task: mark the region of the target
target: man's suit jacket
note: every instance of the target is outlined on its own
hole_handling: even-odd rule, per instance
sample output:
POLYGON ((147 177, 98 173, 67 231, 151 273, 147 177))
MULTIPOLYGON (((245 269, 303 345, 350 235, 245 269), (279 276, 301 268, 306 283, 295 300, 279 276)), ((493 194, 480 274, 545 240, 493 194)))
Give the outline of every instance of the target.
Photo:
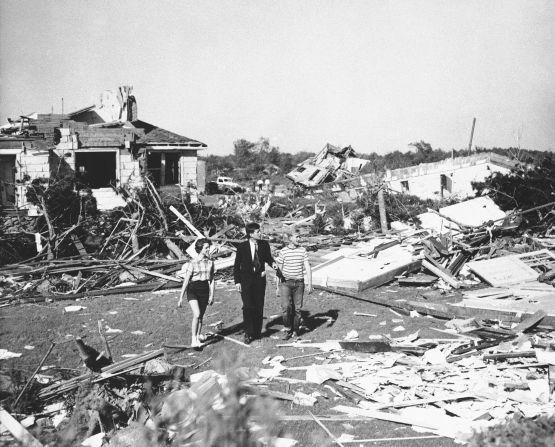
POLYGON ((274 264, 274 260, 272 256, 270 247, 268 242, 263 240, 258 240, 258 257, 260 262, 260 266, 256 271, 254 270, 253 257, 249 240, 237 245, 237 249, 234 266, 234 280, 236 284, 239 283, 250 282, 257 278, 261 278, 262 274, 265 270, 265 263, 271 266, 274 264))

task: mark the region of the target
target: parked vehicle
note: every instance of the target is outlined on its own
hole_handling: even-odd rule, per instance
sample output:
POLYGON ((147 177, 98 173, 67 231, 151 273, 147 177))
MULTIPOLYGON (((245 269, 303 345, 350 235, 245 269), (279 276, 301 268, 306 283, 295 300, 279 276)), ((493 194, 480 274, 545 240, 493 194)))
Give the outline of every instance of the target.
POLYGON ((220 176, 214 181, 208 182, 206 185, 206 193, 209 195, 218 194, 222 194, 231 195, 245 192, 245 188, 233 181, 233 179, 229 177, 220 176))

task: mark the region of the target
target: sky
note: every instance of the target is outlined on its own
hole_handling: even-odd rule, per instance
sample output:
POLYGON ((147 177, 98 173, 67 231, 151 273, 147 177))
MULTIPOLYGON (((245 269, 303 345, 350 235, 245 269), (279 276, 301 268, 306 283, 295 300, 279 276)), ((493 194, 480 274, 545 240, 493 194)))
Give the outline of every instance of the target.
POLYGON ((423 0, 220 0, 117 0, 0 0, 0 122, 28 113, 61 113, 63 100, 65 113, 94 104, 101 91, 132 84, 140 119, 209 145, 206 154, 223 155, 232 153, 234 140, 267 138, 283 152, 318 151, 327 143, 355 148, 360 153, 406 151, 410 143, 422 140, 444 150, 468 148, 472 119, 476 117, 474 147, 517 147, 540 150, 555 150, 555 2, 550 0, 449 1, 423 0))

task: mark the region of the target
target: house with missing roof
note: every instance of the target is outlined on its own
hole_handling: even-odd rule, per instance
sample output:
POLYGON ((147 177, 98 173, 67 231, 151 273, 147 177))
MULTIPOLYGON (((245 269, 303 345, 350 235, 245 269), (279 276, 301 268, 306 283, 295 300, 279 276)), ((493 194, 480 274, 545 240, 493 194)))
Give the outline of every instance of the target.
POLYGON ((491 152, 484 152, 465 157, 451 158, 432 163, 425 163, 415 166, 386 171, 384 179, 389 188, 395 191, 417 196, 423 199, 440 199, 452 197, 460 199, 475 196, 472 187, 472 182, 482 182, 494 172, 506 174, 515 166, 516 162, 504 156, 491 152))
POLYGON ((298 165, 290 172, 285 176, 295 183, 309 188, 318 186, 322 184, 352 178, 358 176, 360 171, 369 161, 357 157, 353 148, 349 146, 343 148, 327 143, 321 151, 313 157, 309 158, 298 165))
POLYGON ((131 94, 131 87, 123 86, 114 91, 104 91, 95 104, 68 114, 34 114, 23 116, 0 127, 0 209, 23 209, 30 208, 25 199, 26 185, 35 178, 48 178, 55 170, 70 169, 80 181, 91 188, 100 210, 124 205, 123 200, 116 194, 114 187, 124 185, 132 187, 141 185, 145 173, 158 188, 193 185, 203 189, 204 173, 197 157, 199 151, 208 147, 204 143, 178 134, 138 119, 136 98, 131 94))

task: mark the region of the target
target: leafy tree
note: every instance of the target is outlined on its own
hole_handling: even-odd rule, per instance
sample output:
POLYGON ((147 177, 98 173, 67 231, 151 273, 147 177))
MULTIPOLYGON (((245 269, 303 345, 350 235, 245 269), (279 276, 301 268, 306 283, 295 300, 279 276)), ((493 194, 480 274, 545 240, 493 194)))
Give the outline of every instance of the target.
MULTIPOLYGON (((553 202, 555 198, 555 157, 553 153, 544 153, 543 158, 539 164, 534 167, 524 164, 519 164, 511 170, 509 174, 494 173, 482 182, 474 182, 472 185, 479 195, 487 193, 504 210, 510 210, 515 208, 522 209, 527 209, 553 202)), ((537 214, 536 217, 541 218, 542 214, 537 214)))

